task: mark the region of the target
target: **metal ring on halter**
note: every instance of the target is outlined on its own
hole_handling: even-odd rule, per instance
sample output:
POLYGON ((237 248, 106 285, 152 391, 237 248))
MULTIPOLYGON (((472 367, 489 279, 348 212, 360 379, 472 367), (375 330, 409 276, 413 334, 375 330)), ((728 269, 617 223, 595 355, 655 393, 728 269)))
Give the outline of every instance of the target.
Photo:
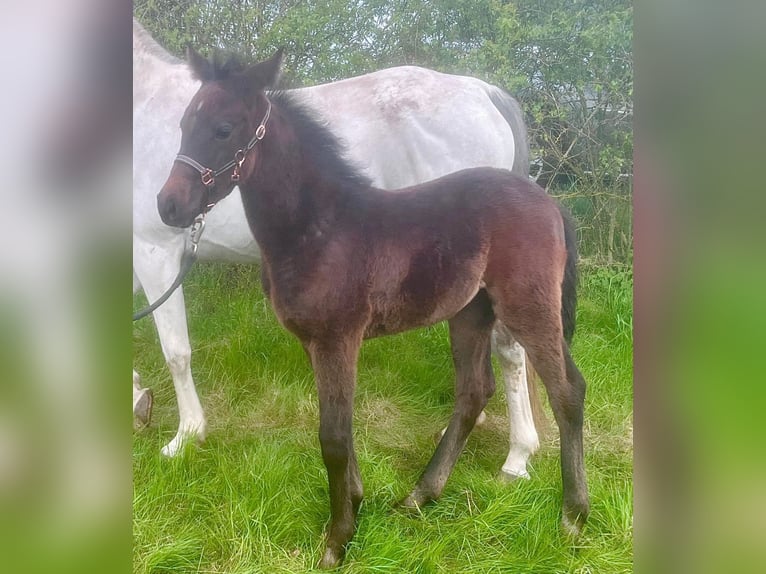
POLYGON ((237 151, 234 156, 234 159, 217 170, 213 170, 204 166, 192 158, 183 154, 178 154, 174 160, 187 164, 199 172, 203 183, 206 187, 211 188, 215 186, 215 178, 232 168, 236 168, 230 180, 235 183, 239 182, 240 176, 239 169, 245 161, 247 153, 265 136, 266 126, 271 114, 271 102, 267 99, 268 106, 265 114, 254 135, 245 147, 237 151))

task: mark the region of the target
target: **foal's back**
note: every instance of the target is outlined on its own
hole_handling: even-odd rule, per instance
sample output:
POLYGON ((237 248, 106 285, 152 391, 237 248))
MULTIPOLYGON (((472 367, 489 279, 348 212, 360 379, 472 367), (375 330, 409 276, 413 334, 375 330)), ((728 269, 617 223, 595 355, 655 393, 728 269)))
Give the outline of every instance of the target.
POLYGON ((357 230, 364 244, 398 245, 414 252, 422 242, 430 242, 450 249, 451 254, 458 257, 483 251, 491 234, 501 232, 506 240, 527 244, 531 239, 542 239, 547 234, 564 243, 563 224, 557 204, 545 191, 529 179, 502 169, 483 167, 463 170, 419 185, 393 191, 377 190, 361 195, 349 204, 350 209, 341 220, 341 225, 357 230))

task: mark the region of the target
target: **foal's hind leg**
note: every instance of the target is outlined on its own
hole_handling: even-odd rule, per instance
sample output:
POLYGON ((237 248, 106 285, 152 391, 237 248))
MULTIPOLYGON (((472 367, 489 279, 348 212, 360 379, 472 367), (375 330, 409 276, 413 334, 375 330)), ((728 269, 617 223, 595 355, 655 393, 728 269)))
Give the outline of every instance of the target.
MULTIPOLYGON (((494 307, 499 319, 508 327, 527 352, 546 388, 554 415, 559 427, 561 447, 561 466, 563 489, 563 526, 571 533, 578 533, 589 513, 589 505, 583 457, 583 420, 585 381, 571 358, 567 344, 564 340, 557 296, 550 301, 542 301, 535 298, 535 292, 526 292, 521 296, 517 293, 493 293, 494 307)), ((537 293, 546 291, 538 288, 537 293)))
POLYGON ((495 320, 487 293, 482 290, 471 302, 449 321, 450 337, 456 374, 456 403, 450 422, 436 450, 411 494, 402 502, 403 506, 415 508, 439 497, 473 426, 494 391, 495 384, 491 364, 491 332, 495 320))

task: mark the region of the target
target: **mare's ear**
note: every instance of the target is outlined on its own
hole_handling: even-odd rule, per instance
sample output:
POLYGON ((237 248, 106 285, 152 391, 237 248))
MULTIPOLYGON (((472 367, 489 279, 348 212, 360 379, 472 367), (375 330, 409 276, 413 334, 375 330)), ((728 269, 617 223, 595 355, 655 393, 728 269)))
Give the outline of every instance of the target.
POLYGON ((283 56, 283 49, 280 47, 272 57, 262 62, 250 66, 243 74, 247 85, 248 90, 252 92, 261 91, 267 88, 274 87, 279 78, 283 56))
POLYGON ((190 46, 187 46, 186 53, 188 63, 195 77, 199 80, 203 82, 209 81, 213 79, 213 67, 210 61, 201 55, 190 46))

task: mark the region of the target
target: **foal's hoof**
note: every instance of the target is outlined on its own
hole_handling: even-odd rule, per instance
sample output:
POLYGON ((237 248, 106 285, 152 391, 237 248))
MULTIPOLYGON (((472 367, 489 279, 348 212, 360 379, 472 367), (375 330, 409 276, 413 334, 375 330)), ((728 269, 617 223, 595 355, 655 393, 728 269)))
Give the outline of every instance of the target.
POLYGON ((569 509, 564 509, 561 523, 562 529, 567 536, 574 539, 580 535, 586 521, 588 513, 588 508, 586 507, 580 510, 569 509))
MULTIPOLYGON (((486 412, 482 410, 478 416, 475 422, 475 427, 479 427, 484 426, 487 420, 486 412)), ((433 439, 434 443, 438 444, 446 432, 447 430, 447 426, 433 435, 433 439)))
POLYGON ((175 437, 167 445, 161 449, 161 454, 166 457, 171 458, 176 457, 186 450, 187 446, 200 446, 204 441, 206 434, 204 421, 186 431, 179 430, 175 437))
POLYGON ((334 549, 328 547, 318 565, 318 569, 332 569, 340 566, 344 556, 343 550, 334 549))
POLYGON ((420 515, 423 507, 425 505, 433 499, 423 495, 419 495, 415 492, 411 493, 397 504, 396 507, 403 510, 408 513, 415 515, 420 515))
POLYGON ((153 400, 153 395, 151 389, 146 388, 141 390, 133 406, 134 425, 137 429, 142 428, 148 425, 151 419, 153 400))
POLYGON ((415 511, 419 512, 421 505, 412 494, 410 494, 398 503, 397 506, 405 510, 411 511, 415 511))

